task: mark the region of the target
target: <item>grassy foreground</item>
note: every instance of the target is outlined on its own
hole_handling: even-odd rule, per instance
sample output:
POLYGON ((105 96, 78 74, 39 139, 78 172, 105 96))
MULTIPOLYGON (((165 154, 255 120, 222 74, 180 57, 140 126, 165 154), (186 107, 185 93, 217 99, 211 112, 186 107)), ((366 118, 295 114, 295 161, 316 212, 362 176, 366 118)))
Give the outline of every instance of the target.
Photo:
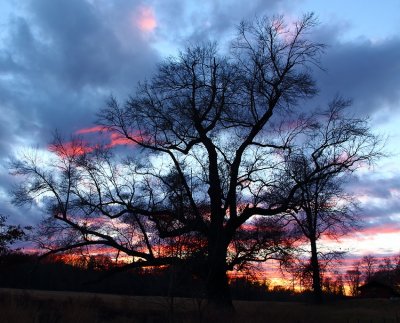
POLYGON ((7 289, 0 289, 0 322, 20 323, 18 322, 55 323, 128 322, 161 323, 168 322, 204 322, 208 323, 215 322, 221 323, 228 322, 287 322, 293 323, 308 322, 379 323, 400 323, 400 300, 394 301, 381 299, 369 300, 356 299, 339 301, 321 306, 307 304, 287 302, 260 302, 234 301, 236 313, 229 317, 220 313, 211 313, 207 311, 204 301, 195 299, 154 297, 127 296, 83 293, 42 291, 7 289))

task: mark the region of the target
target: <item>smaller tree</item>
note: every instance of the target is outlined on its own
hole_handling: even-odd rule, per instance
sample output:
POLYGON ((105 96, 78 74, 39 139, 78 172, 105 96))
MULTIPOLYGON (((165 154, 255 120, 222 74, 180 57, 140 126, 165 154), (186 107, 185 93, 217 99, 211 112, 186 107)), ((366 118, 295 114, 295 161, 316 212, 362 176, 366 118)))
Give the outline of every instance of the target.
POLYGON ((322 301, 321 273, 321 258, 323 254, 318 250, 317 243, 324 235, 335 239, 357 227, 357 206, 353 197, 346 193, 343 186, 345 177, 366 163, 370 163, 381 155, 380 150, 379 138, 372 134, 366 120, 350 116, 345 112, 350 102, 337 98, 330 105, 328 110, 314 116, 304 122, 304 130, 300 131, 301 136, 298 140, 298 144, 289 149, 286 158, 286 166, 285 181, 294 182, 300 187, 296 196, 298 204, 289 212, 291 220, 295 223, 294 232, 309 243, 311 256, 309 267, 312 278, 312 287, 317 304, 322 301))
POLYGON ((326 265, 325 263, 332 261, 331 256, 334 256, 334 260, 341 256, 341 253, 333 252, 323 252, 318 247, 317 243, 324 234, 335 237, 350 230, 351 225, 356 225, 356 220, 351 209, 348 204, 337 205, 336 199, 347 200, 347 195, 345 194, 337 181, 329 177, 324 179, 318 179, 315 183, 304 186, 302 206, 301 209, 292 212, 291 215, 296 223, 295 230, 299 230, 302 238, 307 240, 309 244, 311 257, 308 264, 308 268, 312 279, 312 289, 317 303, 321 302, 322 298, 322 274, 326 265))

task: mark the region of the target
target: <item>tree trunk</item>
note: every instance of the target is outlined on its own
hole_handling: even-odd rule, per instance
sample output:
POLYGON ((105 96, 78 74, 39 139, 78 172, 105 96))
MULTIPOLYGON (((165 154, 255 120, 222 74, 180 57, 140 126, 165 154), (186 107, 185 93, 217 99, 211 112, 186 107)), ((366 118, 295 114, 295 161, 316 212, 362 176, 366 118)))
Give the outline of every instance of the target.
POLYGON ((228 282, 226 261, 227 247, 221 238, 222 233, 215 241, 209 241, 208 251, 209 249, 208 260, 208 274, 206 283, 206 287, 208 303, 211 309, 226 310, 233 310, 233 306, 231 297, 230 288, 228 282))
POLYGON ((311 265, 312 271, 313 289, 314 299, 315 303, 319 304, 322 303, 322 291, 321 284, 320 269, 317 251, 316 241, 317 240, 312 238, 310 239, 311 247, 311 265))
POLYGON ((225 268, 217 268, 218 266, 212 265, 213 268, 210 268, 209 272, 209 276, 207 280, 207 296, 209 305, 214 308, 220 308, 224 309, 233 308, 233 307, 228 280, 225 268))

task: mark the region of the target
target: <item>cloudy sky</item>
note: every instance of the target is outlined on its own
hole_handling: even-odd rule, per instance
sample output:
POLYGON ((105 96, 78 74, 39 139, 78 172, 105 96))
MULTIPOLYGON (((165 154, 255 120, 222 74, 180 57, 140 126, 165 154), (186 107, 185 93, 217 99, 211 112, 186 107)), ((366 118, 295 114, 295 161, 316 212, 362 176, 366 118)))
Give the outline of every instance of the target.
POLYGON ((361 171, 348 188, 363 201, 363 229, 355 235, 344 239, 341 248, 358 255, 369 253, 390 254, 400 252, 400 94, 400 0, 377 1, 349 0, 324 1, 320 0, 201 0, 142 0, 1 0, 0 7, 0 213, 8 216, 11 223, 34 224, 38 219, 35 210, 16 208, 10 204, 8 194, 15 180, 8 173, 7 164, 10 158, 30 147, 46 149, 55 129, 67 136, 94 126, 96 112, 103 107, 107 98, 112 94, 122 101, 132 94, 137 82, 151 76, 157 62, 167 55, 172 55, 189 43, 207 40, 218 40, 223 48, 235 33, 235 26, 243 19, 249 19, 266 14, 283 14, 290 21, 309 11, 315 12, 320 22, 312 37, 328 45, 322 64, 326 71, 316 71, 316 76, 321 92, 316 104, 328 101, 337 94, 353 99, 354 114, 370 117, 373 131, 388 136, 386 149, 392 156, 379 162, 374 169, 361 171))

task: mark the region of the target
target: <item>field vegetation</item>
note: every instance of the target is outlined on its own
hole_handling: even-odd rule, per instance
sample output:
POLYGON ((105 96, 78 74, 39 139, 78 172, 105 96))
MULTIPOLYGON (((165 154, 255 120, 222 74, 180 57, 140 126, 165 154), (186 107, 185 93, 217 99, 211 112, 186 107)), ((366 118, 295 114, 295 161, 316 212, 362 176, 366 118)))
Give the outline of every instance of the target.
POLYGON ((225 314, 221 312, 211 312, 205 306, 205 301, 201 299, 189 298, 179 298, 113 295, 89 293, 62 292, 8 289, 2 288, 0 292, 0 322, 20 322, 61 323, 72 322, 76 323, 101 322, 210 322, 218 321, 223 322, 325 322, 362 323, 400 322, 400 301, 384 299, 347 299, 334 301, 318 306, 313 304, 294 302, 256 301, 233 301, 236 311, 232 314, 225 314))

